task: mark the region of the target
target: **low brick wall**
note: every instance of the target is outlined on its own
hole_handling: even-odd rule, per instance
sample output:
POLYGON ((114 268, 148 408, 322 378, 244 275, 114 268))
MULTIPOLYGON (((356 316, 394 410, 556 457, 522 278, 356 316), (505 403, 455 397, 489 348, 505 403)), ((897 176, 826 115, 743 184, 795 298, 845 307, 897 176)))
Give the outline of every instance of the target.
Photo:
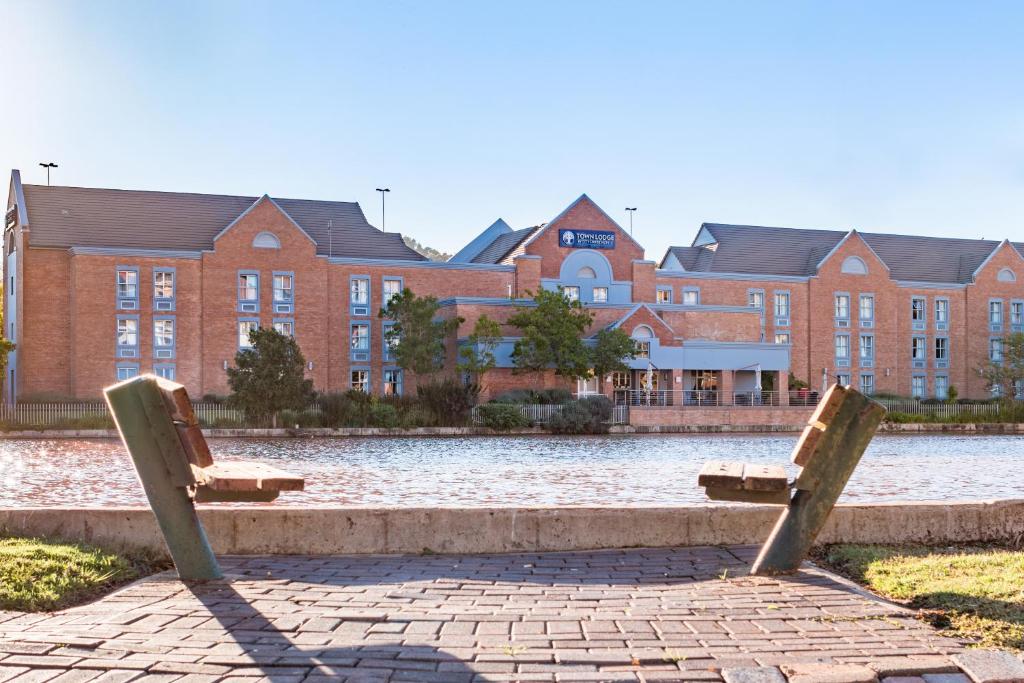
MULTIPOLYGON (((736 505, 699 505, 674 507, 402 508, 341 507, 336 508, 204 507, 199 514, 216 552, 227 554, 458 553, 519 552, 762 543, 779 514, 779 507, 736 505)), ((962 502, 928 502, 838 505, 818 540, 822 542, 894 543, 951 543, 1019 538, 1024 532, 1024 499, 962 502)), ((129 545, 161 551, 164 547, 153 514, 145 507, 110 508, 33 508, 0 510, 0 530, 21 535, 54 536, 115 546, 129 545)))
POLYGON ((776 428, 785 431, 798 431, 802 429, 813 412, 814 407, 690 407, 634 407, 630 406, 630 426, 641 428, 652 427, 669 428, 673 427, 702 428, 712 427, 719 428, 724 427, 734 430, 745 427, 776 428))

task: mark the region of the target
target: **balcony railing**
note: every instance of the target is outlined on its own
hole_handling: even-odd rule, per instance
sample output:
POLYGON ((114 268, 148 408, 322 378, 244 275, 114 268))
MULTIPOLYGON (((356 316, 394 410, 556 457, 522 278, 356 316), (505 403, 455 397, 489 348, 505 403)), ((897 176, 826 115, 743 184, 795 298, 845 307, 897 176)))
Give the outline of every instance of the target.
MULTIPOLYGON (((723 406, 746 407, 777 406, 781 404, 780 392, 770 391, 749 391, 723 392, 715 390, 616 390, 614 402, 618 405, 626 405, 644 407, 716 407, 723 406)), ((818 392, 810 392, 810 396, 799 396, 792 405, 805 406, 814 406, 817 401, 818 392)), ((791 392, 791 400, 797 392, 791 392)))

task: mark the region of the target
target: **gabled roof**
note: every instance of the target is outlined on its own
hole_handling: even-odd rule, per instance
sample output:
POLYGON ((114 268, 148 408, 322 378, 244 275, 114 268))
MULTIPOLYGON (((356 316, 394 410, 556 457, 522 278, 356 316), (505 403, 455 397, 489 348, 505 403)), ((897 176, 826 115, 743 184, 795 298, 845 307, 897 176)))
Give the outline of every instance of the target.
POLYGON ((495 264, 500 263, 537 231, 544 226, 534 226, 498 235, 490 244, 480 251, 470 262, 481 264, 495 264))
POLYGON ((616 329, 621 327, 631 318, 642 309, 649 313, 653 319, 659 323, 674 335, 675 333, 674 329, 662 318, 646 303, 641 302, 633 306, 630 310, 617 320, 605 326, 603 329, 610 330, 616 329))
MULTIPOLYGON (((670 253, 687 272, 729 273, 790 276, 813 276, 822 262, 851 231, 804 229, 705 223, 700 234, 711 234, 716 242, 702 246, 670 247, 661 263, 662 267, 670 253)), ((857 232, 885 265, 894 279, 904 281, 963 284, 970 282, 976 269, 1000 245, 998 241, 882 234, 857 232)))
MULTIPOLYGON (((174 250, 212 250, 215 237, 258 201, 259 197, 51 186, 24 185, 24 194, 31 221, 31 245, 38 247, 68 248, 72 246, 174 250)), ((272 199, 315 243, 317 254, 327 255, 332 244, 331 256, 422 261, 424 257, 405 245, 400 234, 382 232, 368 223, 358 203, 293 199, 272 199)))

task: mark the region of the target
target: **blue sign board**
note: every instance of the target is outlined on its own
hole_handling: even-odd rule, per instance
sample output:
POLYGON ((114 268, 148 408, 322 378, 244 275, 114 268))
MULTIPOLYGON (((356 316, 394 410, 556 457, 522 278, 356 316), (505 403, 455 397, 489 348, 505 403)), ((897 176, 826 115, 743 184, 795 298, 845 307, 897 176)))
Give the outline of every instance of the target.
POLYGON ((570 248, 605 249, 615 249, 616 232, 608 231, 584 230, 559 229, 559 242, 560 246, 570 248))

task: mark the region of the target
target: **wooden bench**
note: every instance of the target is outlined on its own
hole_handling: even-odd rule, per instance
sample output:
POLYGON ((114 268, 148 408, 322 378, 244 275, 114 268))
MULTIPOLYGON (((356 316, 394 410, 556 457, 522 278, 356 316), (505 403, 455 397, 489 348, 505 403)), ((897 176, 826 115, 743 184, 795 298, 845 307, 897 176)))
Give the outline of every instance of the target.
POLYGON ((143 375, 107 388, 104 393, 119 432, 132 460, 181 578, 186 579, 218 578, 221 574, 194 508, 195 502, 271 502, 283 491, 301 491, 304 487, 304 478, 258 462, 215 462, 201 430, 185 388, 181 385, 152 375, 143 375))
POLYGON ((885 414, 884 407, 849 387, 832 385, 821 399, 799 439, 792 456, 792 462, 801 467, 800 474, 790 482, 782 466, 734 462, 712 461, 705 463, 698 476, 698 483, 712 500, 733 501, 786 506, 752 568, 751 573, 768 575, 792 572, 798 569, 834 506, 885 414))

